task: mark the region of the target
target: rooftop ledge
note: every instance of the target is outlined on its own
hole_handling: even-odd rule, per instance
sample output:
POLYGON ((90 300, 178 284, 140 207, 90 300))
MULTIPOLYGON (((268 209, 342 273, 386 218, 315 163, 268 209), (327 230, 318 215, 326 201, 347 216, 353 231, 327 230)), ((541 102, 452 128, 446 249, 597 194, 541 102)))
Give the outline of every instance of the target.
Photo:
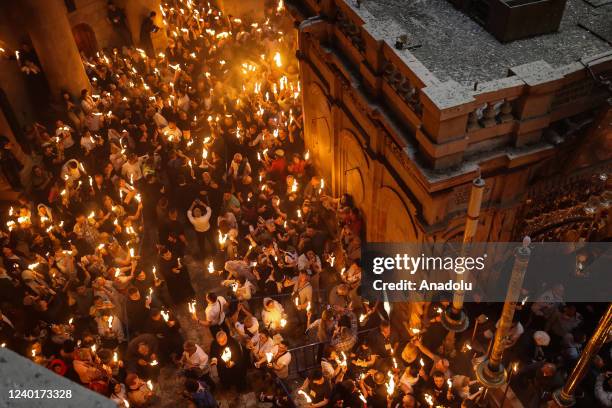
POLYGON ((488 82, 508 76, 510 69, 540 60, 547 62, 554 70, 587 57, 611 51, 612 46, 600 37, 599 33, 583 28, 596 21, 607 21, 612 25, 612 4, 594 7, 583 0, 567 0, 566 9, 559 31, 508 43, 501 43, 473 20, 455 8, 447 0, 362 0, 360 6, 353 0, 342 0, 364 23, 363 28, 376 39, 385 41, 392 45, 400 35, 406 35, 408 42, 404 50, 395 50, 399 57, 408 61, 416 59, 426 67, 438 82, 453 80, 471 90, 474 83, 488 82))
POLYGON ((458 105, 482 102, 484 94, 502 91, 515 95, 512 90, 522 86, 535 87, 563 79, 565 75, 585 69, 581 61, 588 61, 603 56, 597 63, 612 62, 612 45, 600 37, 605 34, 605 26, 598 32, 593 32, 593 24, 608 21, 612 26, 612 4, 594 7, 583 0, 567 0, 566 9, 559 31, 502 44, 471 18, 455 8, 446 0, 349 0, 327 0, 336 4, 368 37, 385 45, 383 51, 390 63, 404 66, 401 71, 409 70, 417 86, 439 111, 452 110, 458 105), (395 42, 401 35, 408 39, 403 49, 395 49, 395 42))

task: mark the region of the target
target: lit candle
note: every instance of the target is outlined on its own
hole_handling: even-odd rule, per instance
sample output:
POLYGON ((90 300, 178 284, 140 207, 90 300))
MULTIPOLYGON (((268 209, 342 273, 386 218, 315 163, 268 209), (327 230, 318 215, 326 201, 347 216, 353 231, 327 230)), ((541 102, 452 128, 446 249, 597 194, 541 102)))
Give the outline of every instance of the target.
POLYGON ((196 314, 196 302, 194 299, 192 302, 188 303, 188 307, 189 313, 193 315, 195 318, 196 314))
POLYGON ((280 68, 281 66, 282 68, 282 63, 281 56, 279 52, 276 52, 273 58, 275 63, 276 63, 276 66, 280 68))
POLYGON ((225 347, 225 348, 222 354, 221 358, 224 362, 228 363, 231 359, 232 355, 231 351, 229 347, 225 347))
POLYGON ((299 394, 303 395, 307 403, 312 403, 312 399, 310 397, 305 391, 301 390, 299 390, 298 393, 299 394))
POLYGON ((388 395, 392 395, 394 393, 395 389, 395 384, 394 377, 391 371, 388 371, 388 375, 389 379, 388 384, 387 382, 386 387, 388 395))

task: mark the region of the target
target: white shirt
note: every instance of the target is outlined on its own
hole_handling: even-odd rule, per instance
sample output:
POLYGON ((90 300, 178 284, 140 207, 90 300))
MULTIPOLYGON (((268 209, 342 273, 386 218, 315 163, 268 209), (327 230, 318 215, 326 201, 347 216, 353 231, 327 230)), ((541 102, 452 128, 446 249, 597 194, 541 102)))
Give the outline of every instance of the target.
POLYGON ((95 141, 93 140, 93 136, 89 137, 81 137, 80 144, 82 148, 88 152, 92 150, 96 145, 95 146, 95 141))
MULTIPOLYGON (((306 254, 301 254, 298 258, 298 270, 305 270, 310 269, 310 261, 306 254)), ((321 263, 320 259, 317 254, 316 256, 315 254, 315 263, 320 269, 321 267, 321 263)))
POLYGON ((177 106, 182 110, 187 112, 189 111, 190 103, 190 99, 188 95, 186 94, 185 94, 177 100, 177 106))
POLYGON ((291 362, 292 356, 291 358, 291 352, 287 351, 282 356, 277 359, 276 358, 275 364, 281 368, 276 368, 275 371, 278 377, 282 379, 287 378, 289 374, 289 366, 291 362))
POLYGON ((158 112, 156 112, 153 117, 153 119, 155 123, 158 128, 165 128, 168 124, 167 120, 158 112))
POLYGON ((141 166, 141 161, 137 159, 137 162, 132 164, 128 161, 123 164, 121 170, 122 175, 130 182, 133 180, 134 182, 140 180, 143 176, 141 166))
POLYGON ((198 217, 194 217, 192 210, 188 210, 187 215, 189 220, 194 227, 197 232, 205 232, 210 229, 210 225, 209 221, 212 213, 211 208, 207 206, 206 209, 206 213, 203 215, 198 217))
MULTIPOLYGON (((280 321, 283 316, 284 309, 280 303, 274 300, 274 306, 269 310, 265 308, 262 311, 262 320, 265 326, 274 329, 280 328, 280 321)), ((265 302, 268 298, 264 299, 264 303, 265 302)))
POLYGON ((295 282, 293 296, 292 296, 295 300, 296 296, 300 305, 306 305, 307 303, 312 301, 312 285, 308 282, 304 283, 300 288, 298 285, 299 277, 294 277, 293 280, 295 282))
POLYGON ((208 355, 205 352, 199 345, 196 345, 196 351, 191 355, 184 351, 182 358, 183 363, 183 367, 187 369, 192 368, 200 368, 205 372, 209 372, 209 367, 208 363, 209 359, 208 355))
POLYGON ((72 147, 74 144, 74 140, 71 133, 73 130, 69 126, 65 125, 61 127, 56 129, 55 135, 59 138, 59 143, 63 143, 64 149, 72 147))
POLYGON ((174 128, 176 129, 172 129, 168 126, 167 126, 162 129, 162 133, 164 137, 171 141, 175 142, 179 142, 182 138, 182 134, 181 130, 177 127, 174 128))
POLYGON ((235 327, 239 335, 244 338, 250 338, 251 336, 255 337, 258 333, 259 326, 259 322, 255 319, 254 320, 255 323, 250 327, 245 329, 245 324, 240 322, 235 322, 235 327))
MULTIPOLYGON (((232 175, 235 180, 239 177, 237 176, 243 176, 238 174, 240 167, 242 163, 239 163, 233 160, 232 161, 230 165, 232 175)), ((244 175, 249 175, 251 172, 251 168, 249 163, 248 160, 245 164, 243 171, 244 170, 244 175)))
POLYGON ((212 304, 208 304, 205 310, 206 320, 212 325, 218 325, 223 323, 225 317, 224 306, 228 303, 222 296, 218 296, 216 301, 212 304))
POLYGON ((275 345, 272 339, 268 337, 266 341, 262 343, 260 333, 253 337, 253 344, 255 345, 253 349, 253 353, 258 359, 266 355, 264 353, 274 352, 275 345))

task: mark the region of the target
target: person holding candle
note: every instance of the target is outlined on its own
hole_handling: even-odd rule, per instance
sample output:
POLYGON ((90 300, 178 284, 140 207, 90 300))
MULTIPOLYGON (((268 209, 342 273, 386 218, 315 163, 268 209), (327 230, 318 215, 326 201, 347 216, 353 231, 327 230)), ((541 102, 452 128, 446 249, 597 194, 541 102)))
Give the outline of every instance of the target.
POLYGON ((125 359, 126 363, 126 371, 129 373, 137 373, 141 378, 156 380, 159 374, 158 355, 158 341, 154 335, 146 333, 135 337, 129 342, 125 359))
POLYGON ((383 362, 388 367, 392 366, 391 360, 394 355, 394 353, 398 346, 398 341, 396 337, 392 332, 390 322, 386 320, 382 320, 377 330, 375 330, 368 336, 368 341, 373 353, 377 355, 377 363, 383 362))
POLYGON ((185 233, 184 227, 178 219, 178 211, 176 207, 170 207, 168 211, 166 220, 161 222, 161 224, 158 229, 159 235, 159 241, 160 245, 164 245, 169 250, 178 257, 183 257, 187 246, 187 239, 185 233))
POLYGON ((126 378, 125 383, 127 387, 127 395, 130 407, 144 407, 155 401, 155 395, 153 390, 148 386, 147 382, 142 379, 135 373, 129 373, 126 378))
POLYGON ((258 333, 251 338, 247 343, 247 348, 250 349, 252 358, 253 364, 256 368, 260 368, 263 364, 267 363, 267 357, 266 353, 273 352, 275 345, 270 333, 267 329, 261 329, 258 333))
POLYGON ((183 345, 183 352, 181 357, 179 360, 179 366, 183 371, 187 378, 197 379, 205 381, 214 390, 215 385, 210 376, 210 360, 208 355, 199 345, 192 341, 186 341, 183 345))
POLYGON ((224 327, 226 313, 228 305, 227 301, 223 296, 219 296, 211 292, 206 294, 206 299, 207 305, 205 309, 205 320, 198 319, 194 314, 192 318, 202 325, 209 328, 213 336, 224 327))
POLYGON ((206 205, 199 199, 194 200, 187 212, 187 218, 193 226, 195 231, 198 243, 201 259, 205 258, 207 254, 211 254, 215 247, 212 235, 212 230, 210 224, 210 220, 212 213, 211 208, 207 205, 206 205), (202 213, 202 206, 205 210, 205 214, 202 213))
POLYGON ((150 317, 148 322, 149 330, 159 339, 160 357, 163 362, 176 361, 183 351, 183 345, 184 341, 180 324, 174 316, 170 312, 156 308, 151 308, 150 317))
POLYGON ((239 343, 232 337, 227 335, 225 331, 221 330, 216 333, 215 338, 211 345, 210 351, 211 365, 216 366, 221 385, 225 388, 230 388, 235 387, 238 392, 243 392, 246 388, 246 371, 243 365, 243 349, 239 343))
POLYGON ((314 408, 325 407, 328 405, 329 399, 331 392, 331 387, 329 383, 325 378, 321 370, 316 368, 305 380, 300 389, 308 398, 310 401, 310 407, 314 408))
POLYGON ((268 361, 268 367, 274 375, 276 377, 282 380, 289 378, 289 368, 292 358, 291 353, 280 335, 275 335, 273 339, 276 345, 272 352, 269 352, 266 357, 268 361))
POLYGON ((347 363, 336 350, 332 345, 326 345, 321 362, 321 369, 326 379, 332 386, 343 381, 348 368, 347 363))
POLYGON ((125 305, 128 321, 130 333, 143 333, 145 329, 144 325, 149 312, 150 306, 152 299, 143 296, 137 287, 133 286, 129 286, 127 291, 128 295, 128 298, 125 305))
POLYGON ((443 372, 435 370, 433 373, 430 381, 424 388, 425 393, 431 396, 435 405, 439 405, 448 406, 454 403, 456 397, 452 388, 446 378, 443 372))
POLYGON ((263 301, 264 306, 261 314, 263 323, 265 328, 272 330, 278 330, 282 328, 281 320, 286 317, 284 309, 282 305, 277 301, 271 298, 266 297, 263 301))
POLYGON ((160 256, 157 263, 161 275, 164 279, 166 283, 171 300, 174 305, 178 305, 186 303, 187 301, 195 296, 195 292, 192 286, 188 271, 185 265, 181 262, 180 258, 175 258, 170 250, 162 247, 160 250, 160 256))

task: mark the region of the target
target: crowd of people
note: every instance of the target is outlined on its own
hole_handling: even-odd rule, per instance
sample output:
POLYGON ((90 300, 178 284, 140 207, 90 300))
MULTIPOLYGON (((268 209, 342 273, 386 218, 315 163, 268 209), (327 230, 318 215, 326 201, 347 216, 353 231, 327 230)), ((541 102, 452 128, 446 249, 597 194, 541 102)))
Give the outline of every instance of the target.
MULTIPOLYGON (((0 343, 66 377, 112 399, 121 407, 156 406, 160 368, 175 366, 184 382, 185 406, 213 408, 218 390, 252 391, 246 375, 255 370, 279 385, 260 394, 260 400, 278 407, 292 406, 295 402, 312 407, 473 407, 485 394, 473 377, 472 362, 485 352, 502 305, 472 301, 465 306, 473 324, 450 348, 443 343, 448 331, 440 324, 440 311, 449 300, 413 305, 412 317, 398 316, 410 328, 390 323, 389 305, 360 297, 361 246, 365 225, 350 196, 331 197, 328 182, 315 171, 303 141, 300 87, 289 19, 285 16, 283 2, 268 5, 265 21, 242 21, 201 0, 173 0, 154 11, 143 23, 139 48, 133 46, 122 9, 109 2, 109 19, 120 39, 118 46, 82 59, 92 86, 76 99, 67 92, 62 94, 63 112, 53 124, 34 123, 27 131, 36 160, 31 173, 31 188, 12 204, 4 217, 0 279, 0 343), (308 336, 317 342, 316 364, 298 390, 291 390, 288 381, 293 358, 290 346, 300 346, 308 336), (210 334, 210 345, 187 337, 179 318, 210 334), (150 35, 164 29, 168 38, 167 49, 156 49, 150 35), (206 294, 194 290, 195 278, 208 283, 206 294), (164 24, 155 25, 160 13, 164 24)), ((535 392, 532 401, 544 401, 573 363, 602 311, 590 305, 583 308, 562 304, 562 289, 556 286, 518 314, 507 345, 506 362, 519 362, 516 379, 535 392)), ((592 402, 612 407, 609 347, 589 372, 592 402)), ((11 160, 9 139, 3 139, 3 153, 11 160)))

